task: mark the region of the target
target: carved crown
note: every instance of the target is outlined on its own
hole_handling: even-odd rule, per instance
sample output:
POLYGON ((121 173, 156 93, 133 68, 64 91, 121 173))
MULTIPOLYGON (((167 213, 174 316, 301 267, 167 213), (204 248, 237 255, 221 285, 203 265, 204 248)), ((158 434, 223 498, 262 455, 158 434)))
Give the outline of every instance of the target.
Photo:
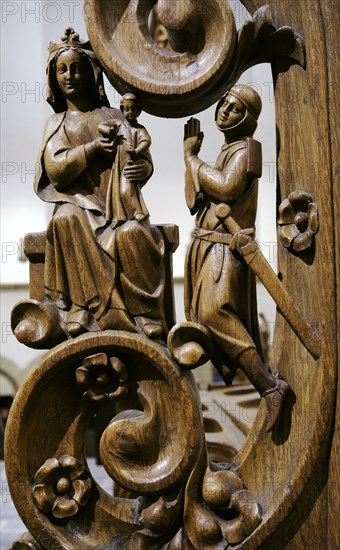
POLYGON ((81 48, 87 50, 92 51, 92 48, 90 42, 81 40, 78 33, 74 31, 73 27, 68 27, 65 31, 61 38, 61 44, 50 42, 48 51, 50 55, 57 50, 64 47, 74 47, 81 48))

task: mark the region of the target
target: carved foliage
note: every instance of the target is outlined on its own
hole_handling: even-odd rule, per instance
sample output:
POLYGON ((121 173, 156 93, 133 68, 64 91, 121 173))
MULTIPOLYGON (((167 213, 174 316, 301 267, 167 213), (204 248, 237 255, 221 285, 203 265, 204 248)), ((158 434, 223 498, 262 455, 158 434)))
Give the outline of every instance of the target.
POLYGON ((302 37, 298 36, 291 27, 287 26, 278 27, 273 19, 269 5, 264 5, 254 13, 252 20, 246 21, 239 31, 237 45, 232 65, 232 72, 228 76, 228 80, 232 85, 246 69, 259 63, 268 62, 277 58, 290 58, 291 62, 294 62, 304 66, 305 62, 304 53, 304 45, 302 37))
POLYGON ((35 503, 41 512, 46 513, 51 513, 54 518, 62 518, 74 516, 78 512, 79 506, 85 506, 88 502, 91 486, 91 480, 79 460, 69 455, 64 455, 58 458, 53 458, 47 459, 34 476, 35 484, 33 488, 33 495, 35 503))
POLYGON ((285 248, 300 252, 308 249, 313 245, 319 226, 318 208, 314 201, 313 195, 304 191, 297 190, 289 194, 288 198, 283 200, 279 207, 279 217, 278 221, 279 229, 278 233, 280 242, 285 248))
POLYGON ((91 548, 100 543, 105 545, 119 540, 122 548, 133 549, 184 548, 187 543, 195 548, 220 548, 227 543, 238 543, 251 533, 262 520, 258 504, 244 486, 235 469, 212 463, 207 454, 200 400, 191 372, 181 369, 171 358, 164 347, 142 336, 121 332, 105 331, 96 335, 86 334, 59 346, 47 354, 38 368, 24 383, 21 393, 26 398, 16 400, 9 419, 6 451, 16 458, 8 466, 8 477, 14 501, 26 524, 38 543, 51 548, 56 542, 75 549, 80 539, 85 548, 91 548), (89 422, 93 413, 115 395, 124 410, 124 399, 133 397, 136 388, 140 410, 125 410, 115 416, 103 434, 100 445, 101 459, 112 480, 137 497, 122 501, 101 491, 86 470, 84 455, 85 418, 89 422), (32 436, 31 420, 34 420, 34 437, 46 443, 29 453, 25 441, 32 436), (54 414, 62 401, 66 414, 54 414), (59 440, 63 453, 52 454, 59 440), (18 489, 16 481, 19 475, 23 482, 18 489), (53 417, 54 438, 50 436, 53 417), (58 519, 63 519, 62 528, 58 526, 58 519), (40 540, 43 531, 45 540, 40 540), (41 409, 46 411, 42 418, 41 409))

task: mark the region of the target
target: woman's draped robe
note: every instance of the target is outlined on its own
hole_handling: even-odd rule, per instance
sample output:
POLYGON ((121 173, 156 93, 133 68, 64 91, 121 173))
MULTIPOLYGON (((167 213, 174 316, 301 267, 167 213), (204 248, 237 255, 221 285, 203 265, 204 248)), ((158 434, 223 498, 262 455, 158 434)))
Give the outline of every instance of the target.
MULTIPOLYGON (((133 317, 142 316, 163 319, 164 271, 163 267, 164 243, 158 230, 151 227, 148 221, 141 223, 129 220, 115 230, 106 218, 106 201, 109 182, 112 171, 112 160, 98 155, 92 162, 87 159, 86 145, 98 137, 98 125, 113 118, 124 132, 124 119, 117 109, 102 107, 88 113, 61 113, 53 115, 48 120, 39 158, 39 170, 36 177, 35 190, 42 200, 56 204, 55 211, 47 229, 47 238, 45 264, 45 284, 47 296, 61 308, 67 310, 74 305, 92 313, 94 321, 86 329, 97 330, 101 327, 96 323, 110 310, 110 328, 133 329, 133 317)), ((145 160, 152 163, 150 155, 145 154, 145 160)))

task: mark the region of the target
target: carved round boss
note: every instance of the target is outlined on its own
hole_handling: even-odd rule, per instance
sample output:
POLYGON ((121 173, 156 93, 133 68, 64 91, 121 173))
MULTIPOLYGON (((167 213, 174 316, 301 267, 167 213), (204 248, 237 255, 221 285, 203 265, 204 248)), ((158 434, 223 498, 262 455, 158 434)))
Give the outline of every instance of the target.
POLYGON ((211 105, 221 95, 218 89, 232 59, 236 42, 236 30, 233 14, 226 0, 209 0, 197 3, 192 0, 159 0, 156 4, 159 19, 168 32, 173 51, 160 47, 152 37, 149 26, 150 13, 156 3, 151 0, 85 0, 85 17, 88 33, 93 49, 103 66, 112 84, 123 95, 128 89, 137 92, 143 101, 143 108, 151 114, 167 117, 178 117, 195 113, 211 105), (199 36, 199 41, 190 39, 199 36))

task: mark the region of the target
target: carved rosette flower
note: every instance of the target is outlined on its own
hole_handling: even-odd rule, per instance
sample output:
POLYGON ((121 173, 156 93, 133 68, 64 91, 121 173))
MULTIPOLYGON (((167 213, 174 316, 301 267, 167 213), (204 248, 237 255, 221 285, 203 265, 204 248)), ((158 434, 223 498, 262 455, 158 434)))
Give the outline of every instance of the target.
POLYGON ((311 247, 314 241, 319 226, 318 211, 313 195, 304 191, 297 190, 289 194, 288 198, 284 199, 279 207, 279 217, 278 221, 279 229, 279 237, 280 241, 287 249, 291 248, 295 251, 300 252, 311 247))
POLYGON ((68 455, 64 455, 58 458, 48 458, 36 473, 34 478, 35 484, 33 488, 33 497, 36 505, 40 511, 46 514, 51 513, 54 517, 59 519, 74 516, 78 511, 80 506, 85 506, 89 499, 92 482, 81 462, 74 457, 68 455))
POLYGON ((94 401, 100 402, 108 400, 115 400, 127 394, 128 390, 128 373, 127 369, 120 359, 116 357, 109 358, 105 353, 99 353, 86 357, 83 361, 82 366, 76 370, 76 381, 78 386, 82 391, 84 397, 94 401))

